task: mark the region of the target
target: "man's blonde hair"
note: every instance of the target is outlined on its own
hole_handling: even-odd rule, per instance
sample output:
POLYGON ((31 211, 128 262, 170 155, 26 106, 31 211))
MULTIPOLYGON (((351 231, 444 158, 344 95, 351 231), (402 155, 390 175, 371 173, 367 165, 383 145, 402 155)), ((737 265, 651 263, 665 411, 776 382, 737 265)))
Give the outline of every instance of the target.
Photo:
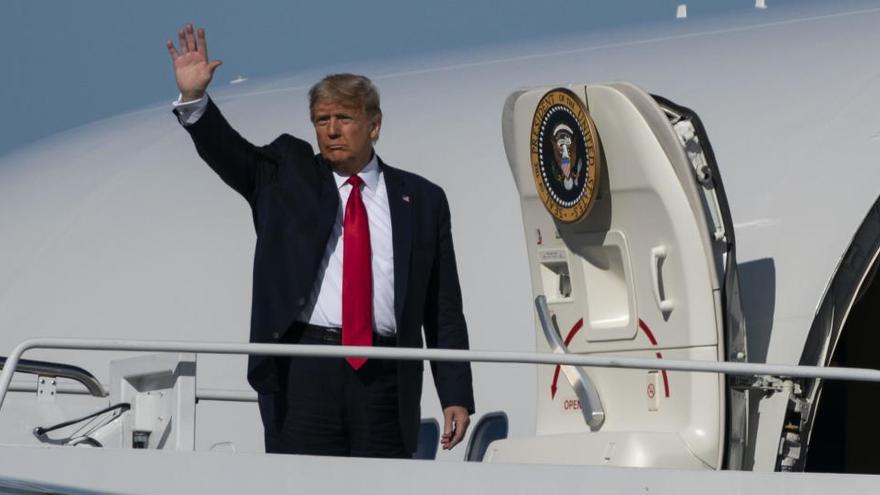
POLYGON ((309 89, 309 101, 312 120, 314 120, 314 109, 319 101, 334 102, 361 108, 370 118, 381 114, 379 95, 378 91, 369 78, 361 75, 346 73, 328 75, 309 89))

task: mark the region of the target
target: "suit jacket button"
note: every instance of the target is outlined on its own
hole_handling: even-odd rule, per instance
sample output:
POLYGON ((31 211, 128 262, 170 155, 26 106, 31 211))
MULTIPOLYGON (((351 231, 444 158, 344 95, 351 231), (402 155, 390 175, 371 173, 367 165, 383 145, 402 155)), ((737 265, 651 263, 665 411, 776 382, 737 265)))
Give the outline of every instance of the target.
POLYGON ((303 306, 305 303, 305 299, 301 297, 301 298, 298 299, 296 303, 298 307, 299 306, 303 306))
POLYGON ((273 331, 272 336, 275 340, 277 340, 281 337, 280 336, 278 332, 274 332, 273 331))

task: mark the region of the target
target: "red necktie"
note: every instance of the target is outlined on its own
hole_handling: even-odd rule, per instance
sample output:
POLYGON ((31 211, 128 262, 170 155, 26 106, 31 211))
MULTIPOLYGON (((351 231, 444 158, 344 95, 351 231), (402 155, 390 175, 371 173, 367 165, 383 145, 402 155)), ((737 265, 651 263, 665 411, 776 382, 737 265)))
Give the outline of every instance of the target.
MULTIPOLYGON (((342 345, 372 346, 372 284, 370 235, 367 214, 362 198, 360 186, 364 183, 359 176, 353 175, 347 181, 352 187, 346 206, 343 225, 342 321, 342 345)), ((348 357, 347 361, 356 371, 366 362, 365 358, 348 357)))

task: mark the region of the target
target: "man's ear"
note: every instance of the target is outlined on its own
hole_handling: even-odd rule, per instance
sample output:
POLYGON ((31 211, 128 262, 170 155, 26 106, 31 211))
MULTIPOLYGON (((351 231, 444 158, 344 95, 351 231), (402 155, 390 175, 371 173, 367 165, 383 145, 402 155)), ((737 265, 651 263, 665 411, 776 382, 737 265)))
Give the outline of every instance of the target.
POLYGON ((382 117, 381 113, 380 113, 373 117, 371 122, 370 137, 373 142, 375 142, 378 140, 380 133, 382 117))

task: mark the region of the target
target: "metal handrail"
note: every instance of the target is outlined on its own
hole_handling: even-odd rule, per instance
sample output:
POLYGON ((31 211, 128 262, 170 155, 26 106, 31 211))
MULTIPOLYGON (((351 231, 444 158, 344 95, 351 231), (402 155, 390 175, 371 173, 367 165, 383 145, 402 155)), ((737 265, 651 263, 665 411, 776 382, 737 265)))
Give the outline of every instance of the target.
MULTIPOLYGON (((561 366, 561 370, 574 391, 581 404, 581 410, 586 423, 594 431, 598 430, 605 421, 605 411, 598 391, 582 367, 568 366, 561 366)), ((545 296, 541 295, 534 300, 537 312, 545 337, 553 352, 557 354, 568 354, 569 352, 561 335, 555 319, 550 313, 545 296)))
POLYGON ((234 402, 257 402, 257 393, 252 391, 209 388, 196 388, 196 401, 211 401, 234 402))
POLYGON ((0 376, 0 409, 3 404, 16 366, 24 352, 34 349, 59 349, 158 352, 178 352, 220 354, 241 354, 274 356, 345 357, 362 357, 370 359, 421 360, 460 362, 480 362, 561 365, 718 373, 745 376, 780 376, 785 377, 880 382, 880 370, 859 368, 840 368, 705 361, 673 360, 606 356, 518 352, 374 347, 279 344, 212 343, 203 342, 102 339, 34 338, 20 343, 9 356, 0 376))
MULTIPOLYGON (((108 395, 102 384, 98 381, 96 377, 86 370, 76 366, 66 364, 43 361, 29 360, 23 360, 19 359, 12 366, 15 372, 31 374, 48 377, 71 379, 83 385, 93 397, 105 397, 108 395)), ((4 357, 0 357, 0 369, 4 369, 8 359, 4 357)))
MULTIPOLYGON (((213 388, 196 388, 195 393, 195 401, 239 402, 254 403, 258 401, 258 394, 252 390, 213 388)), ((57 384, 56 391, 56 395, 93 395, 86 389, 77 385, 71 385, 57 384)), ((10 385, 9 392, 15 392, 34 393, 38 392, 40 388, 37 384, 33 383, 24 384, 13 381, 10 385)), ((106 392, 107 386, 102 384, 106 392)))

